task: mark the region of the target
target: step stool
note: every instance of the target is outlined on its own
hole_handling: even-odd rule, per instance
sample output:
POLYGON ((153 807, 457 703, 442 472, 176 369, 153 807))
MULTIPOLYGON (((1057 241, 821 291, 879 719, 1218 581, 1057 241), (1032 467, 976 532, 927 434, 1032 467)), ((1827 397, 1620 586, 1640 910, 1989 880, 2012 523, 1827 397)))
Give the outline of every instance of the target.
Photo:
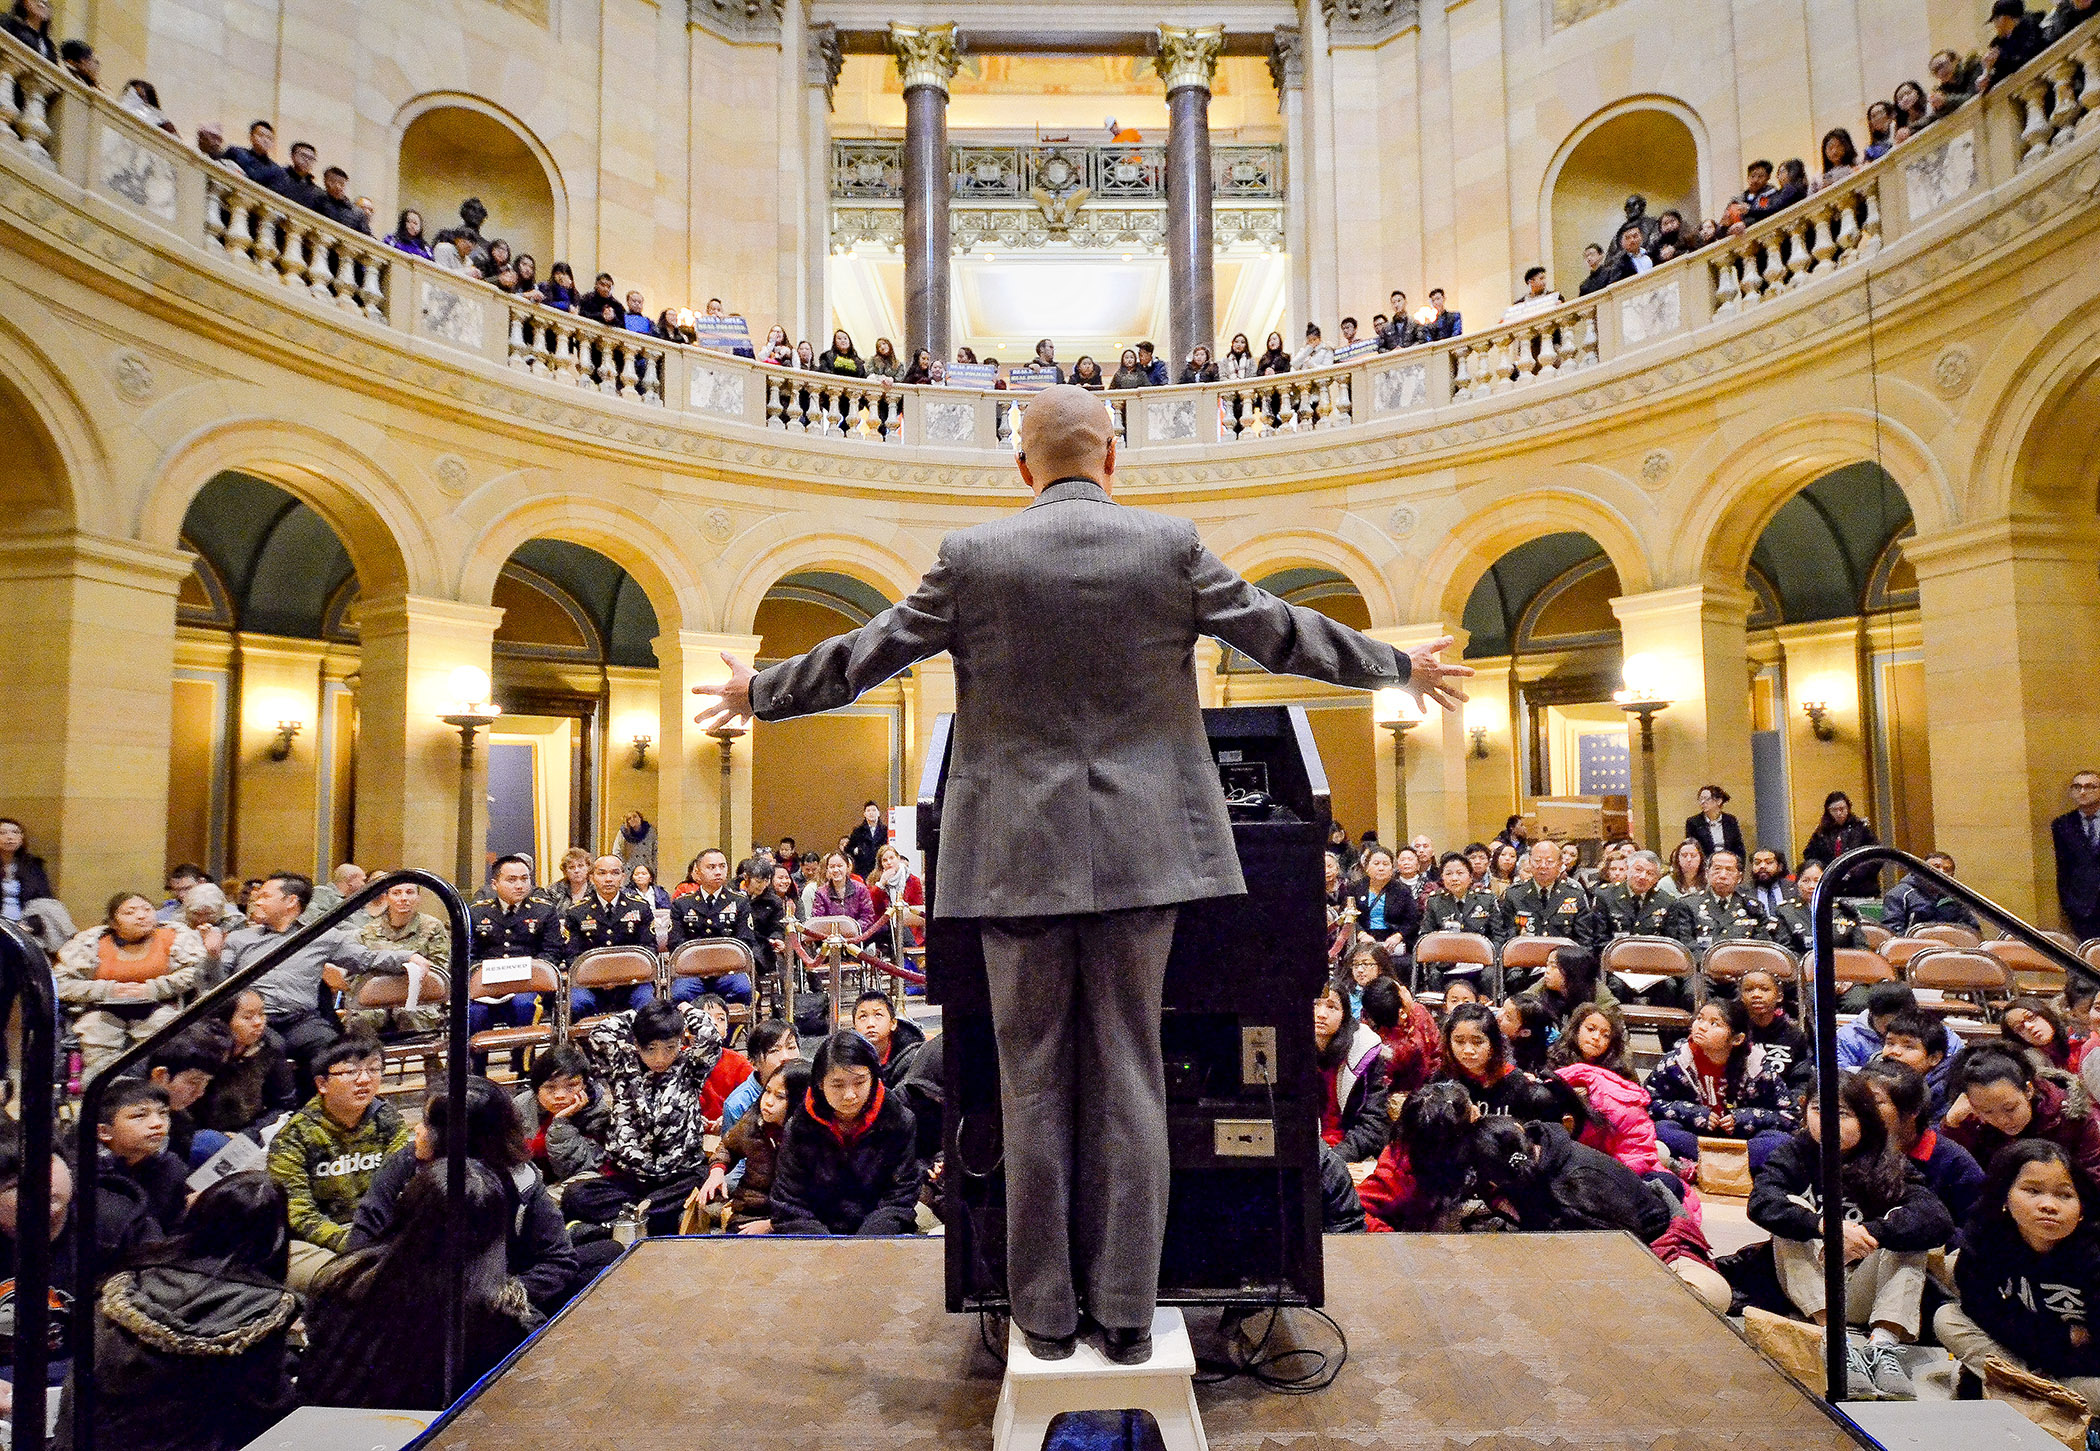
POLYGON ((994 1420, 994 1451, 1042 1451, 1052 1419, 1065 1412, 1143 1410, 1155 1419, 1165 1451, 1208 1451, 1193 1391, 1194 1354, 1180 1309, 1158 1308, 1153 1319, 1153 1356, 1143 1365, 1126 1366, 1110 1361, 1093 1341, 1082 1338, 1071 1357, 1048 1363, 1029 1354, 1019 1328, 1010 1329, 1006 1374, 994 1420))

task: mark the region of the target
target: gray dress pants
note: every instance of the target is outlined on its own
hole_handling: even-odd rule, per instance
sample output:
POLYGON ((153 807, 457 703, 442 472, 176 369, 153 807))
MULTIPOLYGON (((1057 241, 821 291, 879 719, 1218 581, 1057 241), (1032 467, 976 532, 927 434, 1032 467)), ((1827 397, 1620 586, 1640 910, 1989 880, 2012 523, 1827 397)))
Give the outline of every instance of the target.
POLYGON ((1171 1179, 1160 1031, 1164 973, 1179 908, 1168 906, 1094 914, 986 921, 981 928, 1000 1071, 1007 1209, 1008 1290, 1016 1323, 1036 1336, 1059 1337, 1075 1332, 1082 1301, 1097 1323, 1110 1328, 1149 1328, 1154 1310, 1171 1179))

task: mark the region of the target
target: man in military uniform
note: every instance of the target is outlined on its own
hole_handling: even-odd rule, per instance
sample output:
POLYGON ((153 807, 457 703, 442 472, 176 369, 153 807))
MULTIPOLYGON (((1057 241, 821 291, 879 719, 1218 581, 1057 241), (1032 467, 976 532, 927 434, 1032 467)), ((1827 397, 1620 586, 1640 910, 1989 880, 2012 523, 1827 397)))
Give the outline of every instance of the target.
MULTIPOLYGON (((449 926, 442 920, 419 910, 421 889, 411 881, 392 885, 382 899, 385 909, 377 915, 365 917, 359 929, 359 940, 367 947, 419 954, 440 971, 448 969, 451 941, 449 926)), ((346 982, 341 1018, 346 1032, 362 1032, 368 1035, 434 1033, 442 1029, 446 998, 434 979, 425 982, 416 1008, 360 1008, 356 1006, 363 987, 378 975, 402 976, 407 970, 406 966, 374 972, 359 972, 346 982)))
POLYGON ((1663 924, 1674 899, 1658 889, 1666 870, 1657 853, 1641 850, 1629 856, 1625 882, 1600 886, 1594 893, 1593 928, 1600 944, 1616 937, 1631 935, 1657 936, 1668 935, 1663 924))
POLYGON ((790 959, 787 940, 789 904, 774 891, 775 863, 771 855, 762 849, 738 866, 741 889, 748 903, 753 932, 758 942, 757 963, 761 983, 769 981, 774 984, 776 1009, 784 1000, 786 979, 782 966, 790 959))
MULTIPOLYGON (((728 938, 744 943, 757 963, 762 945, 753 922, 750 899, 728 885, 729 865, 724 851, 709 847, 698 856, 695 868, 699 890, 672 900, 670 948, 674 953, 686 941, 728 938)), ((671 989, 674 1002, 689 1002, 710 991, 730 1002, 748 1003, 752 997, 750 977, 738 971, 707 978, 676 978, 671 989)))
MULTIPOLYGON (((1494 939, 1500 906, 1492 891, 1475 881, 1468 858, 1453 851, 1444 855, 1439 866, 1439 883, 1423 902, 1420 932, 1451 931, 1472 933, 1494 939)), ((1479 968, 1469 965, 1444 968, 1442 977, 1434 986, 1440 989, 1446 979, 1462 975, 1478 981, 1479 968)))
MULTIPOLYGON (((470 965, 493 959, 522 957, 537 959, 554 968, 566 957, 561 918, 548 896, 533 887, 531 860, 520 853, 499 858, 493 866, 487 898, 478 901, 469 911, 470 965)), ((517 992, 498 1005, 474 1001, 469 1005, 469 1032, 478 1033, 492 1027, 500 1015, 514 1026, 530 1026, 539 994, 517 992)))
MULTIPOLYGON (((563 922, 566 961, 571 965, 584 951, 607 946, 640 947, 654 954, 656 947, 653 903, 624 885, 625 865, 618 856, 603 855, 592 863, 587 894, 566 912, 563 922)), ((571 988, 571 1011, 575 1018, 639 1007, 654 999, 654 983, 644 982, 625 991, 571 988)))
MULTIPOLYGON (((1806 960, 1814 950, 1814 895, 1823 873, 1822 863, 1805 861, 1797 874, 1794 892, 1771 914, 1768 929, 1773 941, 1788 948, 1806 960)), ((1833 946, 1838 947, 1863 947, 1858 914, 1841 897, 1835 904, 1833 916, 1833 946)))
MULTIPOLYGON (((1517 936, 1566 937, 1594 951, 1599 945, 1589 896, 1581 886, 1563 875, 1563 859, 1560 844, 1542 839, 1531 848, 1532 881, 1515 883, 1501 899, 1496 938, 1500 945, 1517 936)), ((1513 989, 1530 985, 1511 983, 1513 989)))
POLYGON ((1734 852, 1716 851, 1707 863, 1707 887, 1678 898, 1666 920, 1666 931, 1700 955, 1715 942, 1734 939, 1771 940, 1768 917, 1754 899, 1738 890, 1742 874, 1741 860, 1734 852))

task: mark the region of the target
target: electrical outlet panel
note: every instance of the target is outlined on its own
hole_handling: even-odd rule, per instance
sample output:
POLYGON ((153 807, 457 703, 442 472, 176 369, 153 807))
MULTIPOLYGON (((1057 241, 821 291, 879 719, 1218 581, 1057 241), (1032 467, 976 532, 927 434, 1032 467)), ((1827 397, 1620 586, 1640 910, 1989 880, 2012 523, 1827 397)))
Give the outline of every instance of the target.
POLYGON ((1277 1031, 1273 1025, 1242 1024, 1240 1031, 1242 1056, 1241 1081, 1243 1086, 1256 1086, 1277 1081, 1277 1031))
POLYGON ((1220 1119, 1214 1121, 1214 1153, 1221 1157, 1275 1158, 1275 1126, 1270 1120, 1246 1120, 1220 1119))

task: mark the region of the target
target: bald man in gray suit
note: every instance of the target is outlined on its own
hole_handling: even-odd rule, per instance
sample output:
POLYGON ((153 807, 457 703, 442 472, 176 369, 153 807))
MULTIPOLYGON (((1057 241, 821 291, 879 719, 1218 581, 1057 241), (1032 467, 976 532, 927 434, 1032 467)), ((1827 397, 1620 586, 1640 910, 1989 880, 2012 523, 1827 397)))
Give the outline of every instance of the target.
POLYGON ((946 536, 937 563, 910 597, 863 626, 757 675, 736 660, 702 725, 739 719, 782 720, 841 707, 920 660, 946 650, 953 658, 957 695, 934 915, 980 922, 1000 1068, 1008 1213, 1008 1292, 1030 1352, 1052 1360, 1072 1353, 1084 1309, 1102 1329, 1104 1352, 1124 1364, 1147 1360, 1168 1201, 1169 1155, 1159 1028, 1165 968, 1179 904, 1245 892, 1222 790, 1208 748, 1193 666, 1196 640, 1208 634, 1273 670, 1366 690, 1398 686, 1447 709, 1466 698, 1454 681, 1472 670, 1437 659, 1449 638, 1404 654, 1307 609, 1290 606, 1241 579, 1204 548, 1191 522, 1113 504, 1116 446, 1100 398, 1062 385, 1037 394, 1025 409, 1019 469, 1036 500, 1016 515, 946 536))

